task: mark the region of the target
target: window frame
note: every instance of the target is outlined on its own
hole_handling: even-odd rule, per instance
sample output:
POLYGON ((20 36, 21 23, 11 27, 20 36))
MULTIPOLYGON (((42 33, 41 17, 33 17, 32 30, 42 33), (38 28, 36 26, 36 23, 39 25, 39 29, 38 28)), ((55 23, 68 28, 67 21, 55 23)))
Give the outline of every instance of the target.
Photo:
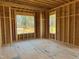
MULTIPOLYGON (((55 33, 52 32, 50 31, 50 16, 55 14, 55 17, 56 17, 56 11, 54 11, 49 13, 49 32, 50 34, 56 34, 56 20, 55 20, 55 33)), ((56 19, 56 18, 55 18, 56 19)))
MULTIPOLYGON (((16 16, 17 17, 17 15, 28 16, 33 16, 34 18, 34 32, 33 32, 34 34, 35 32, 35 14, 33 13, 26 13, 18 12, 17 11, 16 16)), ((16 20, 16 34, 18 35, 25 34, 32 34, 32 33, 32 32, 21 33, 18 34, 17 31, 17 19, 16 20)))

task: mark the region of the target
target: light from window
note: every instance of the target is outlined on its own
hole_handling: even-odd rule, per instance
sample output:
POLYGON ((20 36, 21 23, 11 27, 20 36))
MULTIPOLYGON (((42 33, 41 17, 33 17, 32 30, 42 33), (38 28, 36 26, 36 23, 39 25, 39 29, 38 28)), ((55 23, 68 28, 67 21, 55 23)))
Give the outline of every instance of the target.
POLYGON ((17 28, 17 34, 21 34, 30 33, 34 33, 34 16, 26 16, 22 15, 18 15, 16 16, 17 28))
POLYGON ((56 14, 51 15, 49 16, 50 20, 49 18, 50 22, 49 24, 50 24, 49 28, 50 26, 50 33, 51 33, 55 34, 56 32, 56 14))

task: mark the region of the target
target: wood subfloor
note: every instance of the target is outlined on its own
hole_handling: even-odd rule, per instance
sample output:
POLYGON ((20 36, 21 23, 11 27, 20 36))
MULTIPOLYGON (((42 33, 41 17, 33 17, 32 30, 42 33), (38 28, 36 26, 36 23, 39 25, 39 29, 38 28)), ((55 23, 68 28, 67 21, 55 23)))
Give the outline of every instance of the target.
POLYGON ((0 59, 79 59, 79 49, 75 48, 70 48, 66 46, 60 44, 52 41, 50 40, 27 40, 29 41, 24 41, 15 43, 10 46, 2 47, 0 49, 0 59))

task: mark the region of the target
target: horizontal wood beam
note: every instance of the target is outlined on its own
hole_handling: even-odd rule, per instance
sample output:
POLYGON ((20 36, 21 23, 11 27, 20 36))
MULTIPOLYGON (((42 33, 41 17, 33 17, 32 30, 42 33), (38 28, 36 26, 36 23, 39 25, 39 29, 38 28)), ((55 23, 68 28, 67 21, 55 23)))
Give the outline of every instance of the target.
POLYGON ((0 1, 0 5, 8 6, 17 8, 21 8, 30 10, 37 11, 44 11, 46 9, 42 8, 34 7, 26 5, 17 4, 17 3, 8 2, 4 2, 0 1))
POLYGON ((53 12, 52 11, 57 9, 58 8, 71 4, 75 2, 79 1, 79 0, 74 0, 76 1, 72 1, 68 3, 62 5, 55 8, 50 9, 49 12, 53 12))

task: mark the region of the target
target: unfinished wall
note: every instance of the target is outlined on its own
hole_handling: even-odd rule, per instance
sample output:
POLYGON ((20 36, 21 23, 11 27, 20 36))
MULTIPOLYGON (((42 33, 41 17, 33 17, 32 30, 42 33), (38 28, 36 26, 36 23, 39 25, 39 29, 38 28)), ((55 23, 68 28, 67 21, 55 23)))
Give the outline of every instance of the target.
POLYGON ((15 18, 13 17, 16 17, 12 15, 14 14, 13 11, 14 11, 11 7, 5 6, 0 6, 0 23, 1 27, 0 25, 1 33, 1 35, 2 39, 1 37, 2 43, 3 44, 13 43, 12 42, 12 40, 16 40, 16 36, 15 33, 16 35, 15 30, 15 25, 14 27, 15 22, 15 18))
POLYGON ((18 35, 16 33, 16 13, 19 12, 23 13, 23 12, 27 13, 28 12, 24 9, 18 9, 13 7, 5 6, 1 5, 0 8, 0 43, 1 45, 10 43, 20 40, 27 39, 40 38, 40 13, 38 12, 35 13, 35 33, 22 34, 18 35), (39 29, 39 30, 38 31, 38 29, 39 29), (2 42, 2 43, 1 44, 1 42, 2 42))
MULTIPOLYGON (((50 33, 49 31, 49 39, 53 39, 56 40, 56 33, 50 33)), ((56 15, 56 11, 55 10, 51 12, 50 11, 49 16, 52 15, 56 15)), ((50 25, 49 28, 50 30, 50 25)), ((50 19, 48 20, 50 21, 50 19)), ((51 22, 49 22, 49 23, 50 23, 51 22)), ((56 24, 55 23, 55 25, 56 25, 56 24)))
POLYGON ((74 1, 72 2, 62 6, 55 9, 56 10, 57 20, 57 40, 60 40, 58 41, 64 42, 68 44, 75 45, 79 45, 79 1, 74 1))
POLYGON ((16 8, 15 7, 16 11, 16 13, 15 11, 16 15, 33 15, 35 18, 34 23, 35 21, 35 25, 34 29, 35 27, 34 33, 27 33, 21 34, 17 34, 17 40, 25 40, 38 38, 40 37, 40 28, 39 29, 40 25, 40 21, 39 23, 40 19, 40 15, 39 17, 40 13, 39 12, 35 12, 27 11, 26 9, 16 8), (39 30, 37 30, 38 28, 39 30))
POLYGON ((49 37, 49 12, 47 11, 43 11, 42 14, 42 38, 44 38, 48 39, 49 37))
POLYGON ((40 31, 41 33, 40 28, 40 12, 35 12, 35 36, 36 38, 40 38, 40 33, 41 35, 40 31))
MULTIPOLYGON (((2 33, 1 33, 1 20, 0 20, 0 47, 2 43, 2 33)), ((0 18, 1 19, 1 18, 0 18)))

